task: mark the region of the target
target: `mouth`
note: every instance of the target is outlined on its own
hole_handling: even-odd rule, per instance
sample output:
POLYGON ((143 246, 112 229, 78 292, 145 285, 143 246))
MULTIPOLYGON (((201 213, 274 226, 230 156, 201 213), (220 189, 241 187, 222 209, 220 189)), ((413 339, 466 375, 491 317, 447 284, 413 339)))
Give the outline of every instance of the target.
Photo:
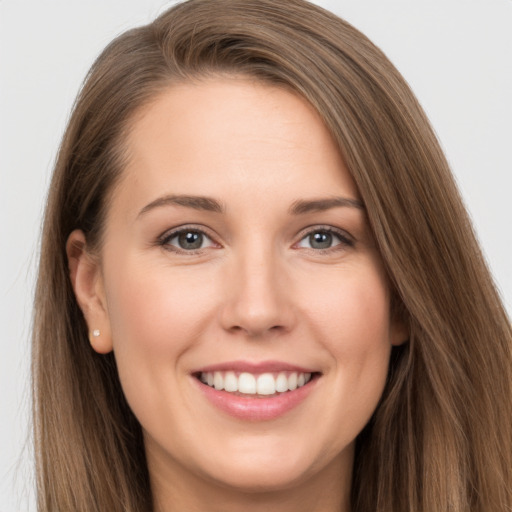
POLYGON ((204 384, 218 391, 224 391, 233 395, 251 398, 268 398, 274 396, 278 396, 293 391, 306 385, 314 378, 318 376, 318 372, 287 371, 258 373, 229 370, 227 371, 207 371, 197 372, 194 376, 204 384))
POLYGON ((243 421, 262 421, 276 419, 301 405, 316 387, 322 373, 315 371, 286 364, 269 362, 257 364, 233 362, 217 365, 195 371, 192 376, 202 394, 217 410, 243 421))

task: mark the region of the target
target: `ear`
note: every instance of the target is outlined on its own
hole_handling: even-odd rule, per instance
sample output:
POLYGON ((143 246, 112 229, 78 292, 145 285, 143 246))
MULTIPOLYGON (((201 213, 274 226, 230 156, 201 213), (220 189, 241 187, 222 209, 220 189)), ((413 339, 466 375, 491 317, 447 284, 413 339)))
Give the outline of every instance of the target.
POLYGON ((104 288, 103 276, 98 258, 93 256, 87 249, 85 234, 80 230, 75 230, 69 235, 66 246, 70 278, 77 302, 83 313, 89 330, 89 339, 94 350, 99 353, 105 354, 112 351, 112 344, 110 324, 104 288))
POLYGON ((392 319, 390 330, 390 339, 391 345, 395 346, 399 346, 407 342, 409 338, 409 332, 407 327, 404 321, 400 319, 392 319))
POLYGON ((399 346, 405 343, 409 340, 410 334, 408 319, 408 313, 401 300, 393 296, 391 304, 390 338, 391 345, 395 346, 399 346))

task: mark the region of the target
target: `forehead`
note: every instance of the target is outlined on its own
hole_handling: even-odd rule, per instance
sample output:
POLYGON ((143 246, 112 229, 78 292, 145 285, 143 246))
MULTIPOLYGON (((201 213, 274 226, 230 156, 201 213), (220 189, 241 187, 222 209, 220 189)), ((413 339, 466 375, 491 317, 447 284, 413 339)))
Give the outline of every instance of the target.
POLYGON ((220 196, 237 191, 240 196, 271 195, 287 196, 300 195, 325 195, 331 190, 339 189, 349 196, 357 197, 357 190, 334 141, 319 115, 306 100, 285 88, 267 85, 243 77, 209 79, 174 85, 160 94, 138 113, 126 138, 127 162, 120 189, 131 189, 131 195, 149 201, 157 193, 211 195, 220 196))

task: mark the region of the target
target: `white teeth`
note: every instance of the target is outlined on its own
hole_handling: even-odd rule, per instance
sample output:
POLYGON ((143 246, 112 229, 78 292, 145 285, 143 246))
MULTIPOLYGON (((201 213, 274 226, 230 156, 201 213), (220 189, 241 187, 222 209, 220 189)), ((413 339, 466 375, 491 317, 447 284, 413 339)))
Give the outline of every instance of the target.
POLYGON ((277 392, 284 392, 288 391, 288 379, 285 373, 280 373, 277 378, 276 381, 275 387, 277 392))
POLYGON ((199 379, 205 384, 218 390, 224 390, 228 392, 239 392, 245 394, 252 395, 256 394, 265 396, 292 391, 307 384, 311 379, 311 373, 293 372, 281 372, 277 374, 267 373, 256 375, 246 372, 241 373, 238 377, 234 371, 217 371, 213 372, 204 372, 199 375, 199 379))
POLYGON ((276 390, 275 380, 272 374, 266 373, 258 376, 256 383, 257 387, 257 393, 261 395, 270 395, 275 394, 276 390))
POLYGON ((231 372, 226 372, 225 376, 224 377, 224 389, 229 392, 234 392, 238 391, 238 380, 235 374, 236 373, 229 371, 231 372))
POLYGON ((297 373, 293 372, 295 373, 291 373, 288 379, 288 386, 289 390, 295 390, 297 387, 297 373))
POLYGON ((215 389, 220 390, 224 389, 224 380, 221 372, 214 372, 214 380, 213 382, 215 389))
POLYGON ((248 373, 243 373, 239 375, 238 384, 238 391, 245 394, 256 394, 256 379, 252 374, 248 373))

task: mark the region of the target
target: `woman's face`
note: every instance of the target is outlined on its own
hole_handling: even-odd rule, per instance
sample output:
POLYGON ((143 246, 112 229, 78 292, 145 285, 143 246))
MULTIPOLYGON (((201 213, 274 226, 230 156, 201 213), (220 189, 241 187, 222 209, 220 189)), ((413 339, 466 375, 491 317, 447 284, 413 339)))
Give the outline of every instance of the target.
POLYGON ((94 299, 84 310, 90 329, 100 328, 101 334, 92 344, 102 353, 113 349, 126 398, 143 428, 150 473, 171 478, 201 480, 246 490, 290 488, 323 475, 336 477, 352 468, 354 439, 368 421, 379 400, 385 383, 391 346, 402 341, 399 327, 390 321, 389 289, 380 258, 375 248, 356 187, 327 129, 309 103, 287 90, 233 77, 173 86, 147 106, 136 119, 127 140, 129 162, 111 200, 99 267, 90 266, 94 299))

